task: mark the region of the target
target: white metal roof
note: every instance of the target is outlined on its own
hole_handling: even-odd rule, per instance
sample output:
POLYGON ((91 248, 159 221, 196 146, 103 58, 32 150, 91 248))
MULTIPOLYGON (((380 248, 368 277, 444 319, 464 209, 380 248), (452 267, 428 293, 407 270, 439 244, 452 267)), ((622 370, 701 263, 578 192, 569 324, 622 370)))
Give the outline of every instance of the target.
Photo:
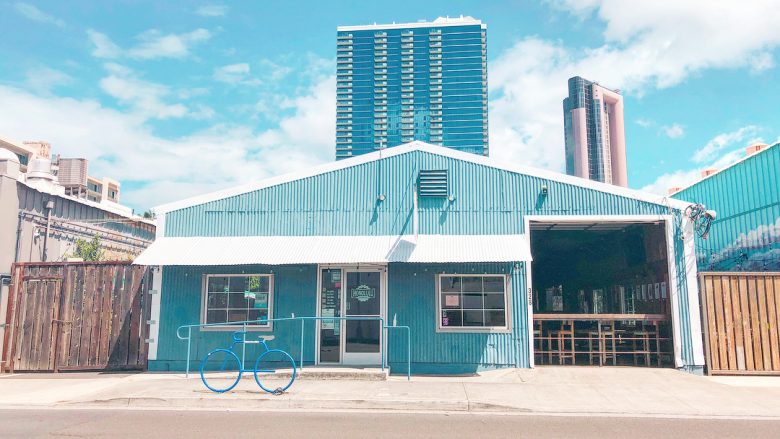
POLYGON ((492 158, 418 141, 414 141, 406 144, 329 163, 247 184, 205 194, 154 207, 155 214, 161 215, 172 211, 258 190, 317 175, 323 174, 385 158, 417 151, 425 152, 507 171, 555 181, 657 204, 684 210, 690 203, 663 196, 590 180, 557 172, 520 165, 508 164, 492 158))
POLYGON ((251 236, 229 237, 160 237, 133 262, 137 265, 198 266, 203 265, 236 265, 259 264, 275 265, 294 264, 339 264, 404 262, 421 263, 498 262, 531 261, 530 247, 525 235, 419 235, 416 240, 413 236, 251 236))

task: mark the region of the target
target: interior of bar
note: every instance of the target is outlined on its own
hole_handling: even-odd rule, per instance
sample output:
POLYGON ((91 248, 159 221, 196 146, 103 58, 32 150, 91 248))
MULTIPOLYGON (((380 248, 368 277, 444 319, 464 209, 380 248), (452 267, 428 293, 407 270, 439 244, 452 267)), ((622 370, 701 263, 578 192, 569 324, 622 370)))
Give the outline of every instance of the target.
POLYGON ((673 353, 668 260, 664 223, 541 223, 531 223, 531 234, 534 329, 534 364, 611 365, 664 367, 673 365, 673 353))

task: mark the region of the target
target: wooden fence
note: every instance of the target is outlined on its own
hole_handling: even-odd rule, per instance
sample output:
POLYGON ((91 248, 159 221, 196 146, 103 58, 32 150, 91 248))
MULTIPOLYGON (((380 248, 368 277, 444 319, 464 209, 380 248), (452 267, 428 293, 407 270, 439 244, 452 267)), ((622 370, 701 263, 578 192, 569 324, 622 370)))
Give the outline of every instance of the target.
POLYGON ((702 272, 699 277, 705 333, 705 347, 708 370, 710 374, 737 374, 741 375, 780 374, 780 273, 774 272, 743 273, 739 272, 702 272))
POLYGON ((151 275, 146 267, 134 266, 127 262, 103 263, 30 263, 14 264, 7 317, 8 329, 5 336, 3 362, 5 371, 50 371, 83 370, 144 369, 146 365, 149 304, 148 294, 151 284, 151 275))

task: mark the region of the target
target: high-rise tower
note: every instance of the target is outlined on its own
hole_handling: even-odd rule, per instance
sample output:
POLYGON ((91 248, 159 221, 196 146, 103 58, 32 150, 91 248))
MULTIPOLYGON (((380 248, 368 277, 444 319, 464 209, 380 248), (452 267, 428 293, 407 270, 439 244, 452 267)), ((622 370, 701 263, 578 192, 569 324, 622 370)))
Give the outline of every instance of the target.
POLYGON ((337 27, 337 105, 336 158, 341 159, 412 141, 419 140, 477 154, 488 156, 486 25, 473 17, 438 18, 432 22, 337 27))
POLYGON ((565 137, 566 165, 567 174, 621 186, 627 186, 627 174, 623 106, 623 98, 618 91, 605 88, 596 83, 577 76, 568 80, 568 88, 569 96, 563 100, 565 137))

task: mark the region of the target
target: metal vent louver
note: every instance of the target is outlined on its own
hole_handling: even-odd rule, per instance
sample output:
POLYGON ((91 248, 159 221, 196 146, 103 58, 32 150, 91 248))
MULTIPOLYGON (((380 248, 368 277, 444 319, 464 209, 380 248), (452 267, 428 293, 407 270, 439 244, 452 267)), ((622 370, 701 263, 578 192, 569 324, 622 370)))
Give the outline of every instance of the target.
POLYGON ((419 187, 419 196, 424 197, 446 197, 448 194, 448 170, 421 170, 419 174, 418 189, 419 187))

